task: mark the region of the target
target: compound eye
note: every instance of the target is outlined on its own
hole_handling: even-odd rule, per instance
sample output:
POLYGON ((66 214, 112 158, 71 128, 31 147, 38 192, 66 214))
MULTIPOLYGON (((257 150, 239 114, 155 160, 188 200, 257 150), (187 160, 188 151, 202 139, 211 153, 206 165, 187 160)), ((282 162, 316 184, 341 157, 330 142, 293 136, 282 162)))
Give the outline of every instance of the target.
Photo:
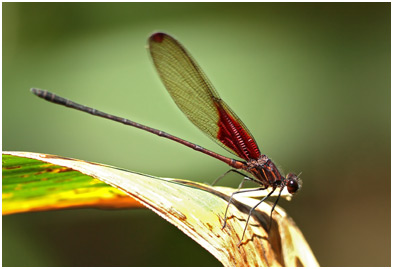
POLYGON ((288 181, 286 185, 287 187, 288 192, 292 194, 296 193, 299 188, 298 182, 296 180, 292 180, 292 179, 288 181))

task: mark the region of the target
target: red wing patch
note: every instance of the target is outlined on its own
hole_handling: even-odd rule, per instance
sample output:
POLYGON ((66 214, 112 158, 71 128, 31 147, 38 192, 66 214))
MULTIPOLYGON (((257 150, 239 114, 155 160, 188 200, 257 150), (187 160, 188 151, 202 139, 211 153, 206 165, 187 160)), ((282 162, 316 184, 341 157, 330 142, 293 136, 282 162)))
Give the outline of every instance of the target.
POLYGON ((260 155, 259 149, 256 143, 253 138, 243 126, 232 116, 230 112, 225 109, 220 103, 215 103, 219 114, 219 131, 217 137, 225 146, 229 148, 233 151, 241 158, 246 160, 253 159, 258 159, 260 155))

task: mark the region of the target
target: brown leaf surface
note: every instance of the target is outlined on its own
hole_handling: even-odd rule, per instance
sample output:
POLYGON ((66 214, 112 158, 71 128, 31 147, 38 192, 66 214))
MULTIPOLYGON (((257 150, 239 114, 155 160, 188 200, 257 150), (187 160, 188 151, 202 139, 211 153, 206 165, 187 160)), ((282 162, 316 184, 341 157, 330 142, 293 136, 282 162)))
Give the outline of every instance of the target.
POLYGON ((12 155, 35 159, 65 167, 67 167, 98 179, 124 192, 155 212, 162 217, 177 227, 216 257, 225 266, 318 266, 318 263, 302 234, 293 221, 282 208, 277 207, 273 215, 273 222, 269 234, 267 230, 271 205, 267 203, 261 204, 251 218, 242 244, 238 247, 249 209, 259 201, 251 197, 237 196, 234 202, 229 209, 227 226, 222 230, 223 218, 228 200, 234 189, 221 187, 214 187, 199 183, 183 180, 167 179, 150 176, 119 169, 114 167, 51 155, 34 153, 18 152, 5 152, 12 155))

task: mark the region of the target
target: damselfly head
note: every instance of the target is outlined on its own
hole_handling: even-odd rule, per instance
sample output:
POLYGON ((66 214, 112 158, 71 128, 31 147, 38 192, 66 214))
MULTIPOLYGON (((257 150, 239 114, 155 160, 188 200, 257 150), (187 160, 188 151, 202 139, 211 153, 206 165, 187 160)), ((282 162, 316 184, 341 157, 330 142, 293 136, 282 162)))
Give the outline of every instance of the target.
POLYGON ((286 186, 289 193, 293 194, 297 192, 301 187, 301 182, 300 178, 296 175, 292 173, 288 173, 285 180, 286 182, 286 186))

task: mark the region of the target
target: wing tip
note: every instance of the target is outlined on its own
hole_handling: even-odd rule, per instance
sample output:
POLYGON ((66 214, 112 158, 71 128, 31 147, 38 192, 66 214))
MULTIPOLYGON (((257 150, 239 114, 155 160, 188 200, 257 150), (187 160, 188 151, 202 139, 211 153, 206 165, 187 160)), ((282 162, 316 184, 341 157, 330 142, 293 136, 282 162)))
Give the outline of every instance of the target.
POLYGON ((149 39, 149 43, 153 43, 151 42, 158 43, 162 43, 164 40, 168 35, 166 33, 160 32, 156 32, 151 35, 149 39))

